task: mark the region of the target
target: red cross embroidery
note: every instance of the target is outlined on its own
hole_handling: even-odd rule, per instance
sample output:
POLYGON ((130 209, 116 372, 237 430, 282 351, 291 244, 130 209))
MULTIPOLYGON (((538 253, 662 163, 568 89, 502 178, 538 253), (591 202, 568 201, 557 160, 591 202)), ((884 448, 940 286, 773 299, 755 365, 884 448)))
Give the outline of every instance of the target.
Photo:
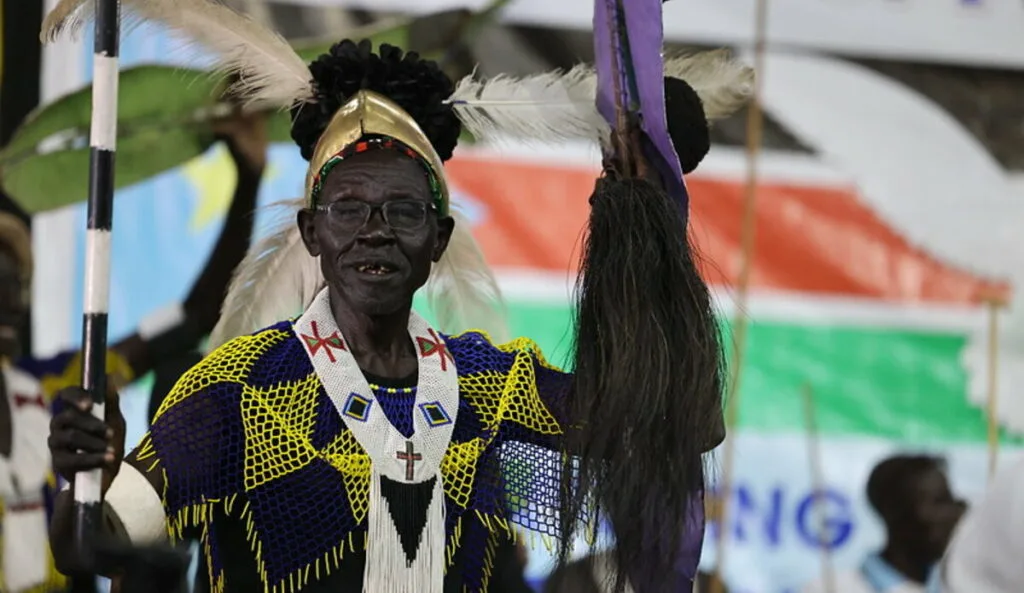
POLYGON ((336 360, 331 348, 344 351, 346 348, 343 340, 337 331, 326 337, 321 337, 318 328, 316 321, 312 321, 311 324, 313 336, 302 334, 303 338, 310 350, 310 355, 315 356, 319 350, 323 349, 330 361, 335 364, 336 360))
POLYGON ((424 358, 436 354, 440 357, 441 371, 447 371, 447 362, 450 361, 454 364, 454 360, 445 343, 439 337, 432 328, 427 328, 433 340, 423 337, 417 337, 417 343, 421 351, 421 356, 424 358))
POLYGON ((414 444, 410 441, 406 441, 406 447, 405 451, 400 451, 396 452, 396 457, 400 460, 405 462, 406 466, 406 480, 411 482, 414 478, 414 463, 422 460, 422 454, 414 452, 414 444))
POLYGON ((29 405, 33 405, 41 408, 46 409, 46 405, 42 395, 37 395, 32 397, 19 394, 14 394, 15 406, 19 408, 29 405))

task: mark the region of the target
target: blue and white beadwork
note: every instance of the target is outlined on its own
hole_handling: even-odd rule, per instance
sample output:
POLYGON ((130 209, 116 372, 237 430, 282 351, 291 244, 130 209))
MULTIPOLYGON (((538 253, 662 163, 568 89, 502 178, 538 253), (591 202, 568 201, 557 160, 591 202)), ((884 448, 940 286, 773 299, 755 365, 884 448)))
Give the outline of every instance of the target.
POLYGON ((429 426, 433 427, 437 427, 451 424, 452 420, 448 413, 438 401, 426 402, 419 405, 419 408, 423 414, 429 426))
POLYGON ((366 422, 369 416, 373 401, 372 400, 357 393, 352 392, 346 401, 343 408, 343 413, 349 417, 362 422, 366 422))

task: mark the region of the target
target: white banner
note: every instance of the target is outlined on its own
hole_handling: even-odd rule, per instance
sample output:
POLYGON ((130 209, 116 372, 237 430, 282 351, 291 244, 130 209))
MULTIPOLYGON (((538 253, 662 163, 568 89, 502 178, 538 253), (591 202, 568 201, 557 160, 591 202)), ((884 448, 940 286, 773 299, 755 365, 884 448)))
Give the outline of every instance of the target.
MULTIPOLYGON (((1013 68, 1024 67, 1024 3, 1013 0, 766 0, 769 6, 768 39, 773 47, 791 46, 859 56, 1013 68)), ((665 4, 665 36, 669 41, 743 46, 752 43, 756 0, 677 0, 665 4)), ((573 29, 592 30, 592 0, 513 0, 502 12, 508 22, 573 29)), ((481 8, 492 0, 286 0, 298 4, 330 5, 381 11, 396 11, 420 14, 455 8, 481 8)))
MULTIPOLYGON (((860 437, 826 437, 821 440, 819 452, 824 475, 819 486, 812 478, 807 436, 800 434, 768 434, 742 433, 737 441, 725 566, 726 583, 730 593, 799 593, 804 585, 819 578, 825 552, 837 573, 858 569, 866 555, 878 551, 884 543, 884 529, 865 499, 866 482, 874 464, 897 452, 943 455, 948 462, 951 486, 956 496, 975 501, 987 482, 987 450, 977 445, 936 445, 926 449, 919 446, 900 447, 890 441, 860 437)), ((526 572, 530 582, 541 583, 553 564, 552 556, 541 546, 532 550, 526 572)), ((709 524, 702 560, 702 571, 715 571, 718 525, 709 524)), ((1020 451, 1003 452, 1000 467, 1011 464, 1020 451)), ((716 453, 721 460, 721 449, 716 453)))
MULTIPOLYGON (((868 477, 875 464, 891 454, 924 452, 943 456, 948 460, 951 486, 955 495, 972 501, 981 494, 987 481, 987 452, 985 446, 938 444, 926 449, 919 446, 902 447, 889 441, 860 437, 821 437, 819 451, 823 475, 819 485, 811 478, 809 440, 802 434, 757 434, 743 433, 736 442, 735 473, 728 521, 730 526, 727 542, 725 573, 730 593, 798 593, 805 584, 819 577, 825 551, 837 573, 857 569, 867 554, 878 551, 884 544, 884 528, 867 502, 865 492, 868 477)), ((710 525, 701 566, 710 572, 716 564, 718 525, 710 525)), ((1006 467, 1019 452, 1007 450, 1001 457, 1000 467, 1006 467)))

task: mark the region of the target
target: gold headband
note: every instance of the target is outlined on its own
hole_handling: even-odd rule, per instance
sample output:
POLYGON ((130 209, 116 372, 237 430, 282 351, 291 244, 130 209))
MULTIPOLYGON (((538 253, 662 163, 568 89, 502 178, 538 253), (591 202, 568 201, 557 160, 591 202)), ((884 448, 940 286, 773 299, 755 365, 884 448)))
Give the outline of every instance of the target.
POLYGON ((310 205, 319 174, 327 163, 347 148, 369 135, 376 135, 391 138, 403 144, 420 156, 433 173, 441 201, 440 215, 448 215, 449 192, 444 174, 443 164, 429 140, 411 116, 383 95, 362 89, 335 113, 318 142, 309 163, 306 180, 306 202, 310 205))

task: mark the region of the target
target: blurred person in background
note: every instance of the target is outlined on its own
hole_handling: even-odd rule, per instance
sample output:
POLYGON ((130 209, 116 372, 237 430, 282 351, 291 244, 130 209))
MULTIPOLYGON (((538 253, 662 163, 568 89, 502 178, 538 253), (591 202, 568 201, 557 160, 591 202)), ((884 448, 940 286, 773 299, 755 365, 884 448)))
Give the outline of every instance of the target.
POLYGON ((966 508, 965 503, 953 495, 948 482, 944 458, 926 455, 896 455, 883 460, 871 472, 867 486, 868 501, 884 523, 887 536, 885 547, 879 552, 870 554, 857 570, 837 575, 834 590, 824 581, 815 582, 804 588, 803 593, 939 593, 939 581, 936 565, 943 556, 954 529, 966 508))
MULTIPOLYGON (((70 586, 54 568, 47 541, 47 512, 56 484, 51 469, 47 440, 51 415, 50 404, 54 391, 79 383, 81 376, 81 352, 72 350, 41 360, 21 352, 21 332, 28 309, 32 275, 31 240, 28 227, 13 214, 0 215, 0 391, 7 400, 0 408, 0 500, 3 516, 2 573, 0 591, 6 593, 63 591, 70 586)), ((182 307, 177 307, 173 315, 160 313, 143 321, 135 333, 111 346, 106 362, 112 386, 123 386, 149 372, 157 364, 193 347, 213 328, 233 270, 247 251, 252 232, 252 220, 267 147, 265 126, 261 117, 243 116, 220 121, 214 129, 227 144, 239 174, 236 191, 216 247, 182 307)), ((94 590, 93 578, 75 576, 74 591, 94 590)))
POLYGON ((998 473, 980 502, 968 512, 957 528, 946 555, 940 565, 941 593, 1017 593, 1024 590, 1024 457, 998 473))

